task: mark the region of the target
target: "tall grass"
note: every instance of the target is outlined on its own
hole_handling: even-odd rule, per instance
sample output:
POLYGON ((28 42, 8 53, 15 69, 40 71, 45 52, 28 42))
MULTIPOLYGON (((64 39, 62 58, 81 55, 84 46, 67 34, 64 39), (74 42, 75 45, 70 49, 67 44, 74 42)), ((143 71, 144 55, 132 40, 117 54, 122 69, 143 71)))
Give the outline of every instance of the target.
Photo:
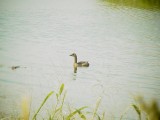
POLYGON ((160 110, 158 106, 158 103, 154 100, 153 99, 150 103, 146 103, 142 97, 136 97, 135 102, 136 103, 131 104, 121 116, 120 120, 122 120, 124 116, 130 108, 133 108, 136 113, 138 117, 138 120, 160 120, 160 110))
POLYGON ((43 106, 46 102, 49 97, 55 92, 51 91, 45 98, 40 106, 37 111, 34 115, 32 119, 33 120, 35 120, 39 112, 43 106))
MULTIPOLYGON (((101 100, 101 99, 100 97, 97 101, 96 106, 94 110, 92 120, 94 120, 97 114, 97 111, 99 107, 101 100)), ((99 114, 98 117, 100 120, 99 114)))
POLYGON ((140 113, 137 115, 139 115, 139 119, 141 120, 142 115, 143 113, 146 118, 146 120, 160 120, 160 110, 158 106, 158 102, 157 104, 156 100, 153 100, 149 103, 148 103, 143 100, 145 99, 141 97, 137 97, 136 99, 136 103, 135 106, 137 106, 133 108, 137 111, 139 111, 136 113, 140 113))
POLYGON ((32 120, 36 120, 38 115, 39 115, 39 113, 42 108, 50 97, 54 93, 56 100, 55 107, 51 111, 48 116, 48 120, 81 120, 79 119, 88 120, 93 120, 97 119, 100 120, 104 120, 105 113, 104 112, 102 116, 97 113, 101 100, 101 98, 97 100, 97 102, 95 108, 92 112, 87 111, 88 106, 84 106, 79 108, 73 109, 71 109, 70 106, 68 110, 64 112, 64 106, 66 95, 67 92, 64 89, 64 84, 61 84, 61 85, 58 92, 57 93, 52 91, 52 92, 49 93, 45 98, 36 112, 33 116, 32 120))
POLYGON ((26 96, 22 98, 22 102, 21 107, 22 110, 21 119, 25 120, 29 120, 30 112, 30 102, 31 102, 29 97, 27 96, 26 96))
MULTIPOLYGON (((33 116, 30 116, 30 103, 29 99, 25 97, 22 101, 22 113, 20 117, 11 116, 5 117, 4 117, 0 120, 29 120, 30 117, 33 120, 39 120, 41 116, 41 115, 40 111, 45 108, 44 107, 50 97, 52 96, 55 98, 56 102, 52 108, 47 110, 49 111, 49 114, 41 118, 44 120, 110 120, 106 118, 105 117, 105 112, 101 113, 103 114, 98 113, 98 110, 101 102, 101 98, 98 99, 93 110, 89 111, 88 110, 89 107, 87 106, 83 106, 79 108, 73 108, 69 106, 68 105, 68 109, 67 109, 63 106, 66 105, 65 101, 67 93, 65 89, 64 90, 65 86, 62 83, 57 93, 53 91, 49 92, 37 109, 33 116)), ((138 118, 138 120, 160 120, 160 110, 156 101, 154 99, 152 102, 148 103, 146 103, 142 97, 137 97, 135 100, 135 102, 127 107, 126 109, 122 114, 119 119, 122 120, 123 120, 125 116, 131 109, 134 110, 138 118)))

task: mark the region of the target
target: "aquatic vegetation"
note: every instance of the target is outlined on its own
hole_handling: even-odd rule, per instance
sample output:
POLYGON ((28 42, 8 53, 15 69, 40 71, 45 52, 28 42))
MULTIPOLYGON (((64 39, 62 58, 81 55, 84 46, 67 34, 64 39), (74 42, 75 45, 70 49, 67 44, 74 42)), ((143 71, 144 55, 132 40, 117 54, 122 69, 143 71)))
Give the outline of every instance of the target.
POLYGON ((158 0, 102 0, 108 3, 110 3, 114 5, 122 6, 126 6, 131 7, 143 9, 160 9, 160 1, 158 0))
POLYGON ((103 113, 102 117, 99 115, 98 115, 97 111, 101 101, 101 99, 98 99, 97 103, 96 104, 95 109, 91 112, 86 111, 88 107, 89 106, 84 106, 79 108, 73 109, 69 106, 69 109, 65 110, 64 105, 65 100, 66 96, 66 92, 67 93, 64 89, 64 84, 61 84, 61 85, 58 92, 57 93, 52 91, 47 95, 36 112, 33 117, 32 120, 36 120, 38 115, 39 115, 39 113, 42 108, 47 101, 50 97, 51 95, 55 94, 56 100, 55 107, 54 105, 53 110, 48 110, 50 111, 48 117, 47 115, 48 119, 49 120, 56 120, 54 119, 60 120, 64 120, 81 119, 86 120, 88 119, 93 120, 97 119, 101 120, 105 120, 104 119, 105 114, 103 113))
POLYGON ((39 112, 47 100, 53 93, 53 91, 51 91, 45 98, 40 106, 37 111, 34 115, 32 119, 32 120, 36 119, 37 116, 39 112))
POLYGON ((22 102, 21 107, 22 113, 20 118, 24 120, 29 120, 30 112, 30 105, 31 101, 30 103, 30 98, 26 96, 22 98, 22 102))
POLYGON ((137 114, 138 116, 138 120, 160 120, 160 110, 158 106, 158 103, 154 100, 153 99, 150 103, 146 103, 142 97, 140 96, 135 98, 135 103, 131 104, 121 116, 120 120, 122 120, 124 116, 130 108, 133 108, 137 114))
MULTIPOLYGON (((57 102, 54 109, 50 114, 48 120, 55 120, 53 119, 62 120, 70 120, 74 119, 77 120, 81 119, 86 120, 105 120, 105 111, 102 115, 98 113, 98 109, 101 102, 101 98, 98 99, 95 105, 95 107, 93 111, 92 112, 88 111, 84 111, 82 110, 87 110, 88 106, 84 106, 77 109, 70 110, 72 109, 70 108, 69 107, 67 114, 64 114, 63 110, 65 109, 63 107, 66 95, 66 91, 64 91, 64 84, 62 84, 60 88, 58 93, 56 93, 56 100, 57 102)), ((156 101, 155 100, 147 104, 142 97, 136 97, 135 102, 127 107, 127 108, 122 115, 121 114, 120 120, 123 120, 123 117, 127 114, 128 110, 132 108, 136 113, 138 117, 138 120, 159 120, 160 118, 160 110, 156 101)), ((44 104, 47 100, 53 93, 54 92, 50 92, 46 97, 35 114, 32 120, 35 120, 38 113, 44 104)))
POLYGON ((154 100, 153 99, 150 103, 146 103, 142 97, 137 97, 136 99, 136 103, 134 108, 137 112, 138 114, 139 112, 139 117, 140 119, 138 120, 142 120, 141 119, 143 113, 146 118, 146 120, 160 120, 160 110, 158 106, 158 103, 154 100))
MULTIPOLYGON (((22 114, 20 115, 13 115, 5 117, 7 115, 2 116, 1 114, 0 116, 2 120, 28 120, 30 119, 35 120, 39 119, 50 120, 93 120, 105 120, 105 112, 101 113, 103 114, 98 113, 98 110, 101 102, 101 98, 98 99, 93 110, 88 110, 89 107, 87 106, 83 106, 79 108, 74 108, 69 105, 67 109, 64 106, 66 105, 65 101, 67 92, 66 92, 64 84, 61 84, 60 88, 59 88, 58 92, 53 91, 49 92, 37 109, 37 111, 31 116, 30 106, 30 102, 31 102, 29 97, 24 97, 22 100, 21 108, 22 114), (51 109, 47 108, 48 114, 43 116, 41 112, 47 102, 51 96, 55 98, 56 102, 52 108, 51 109)), ((156 101, 154 99, 152 102, 148 103, 146 103, 142 97, 136 97, 135 100, 135 102, 127 107, 126 109, 122 114, 120 118, 120 120, 123 120, 125 116, 129 111, 131 109, 135 112, 138 117, 138 120, 160 120, 160 110, 156 101)))

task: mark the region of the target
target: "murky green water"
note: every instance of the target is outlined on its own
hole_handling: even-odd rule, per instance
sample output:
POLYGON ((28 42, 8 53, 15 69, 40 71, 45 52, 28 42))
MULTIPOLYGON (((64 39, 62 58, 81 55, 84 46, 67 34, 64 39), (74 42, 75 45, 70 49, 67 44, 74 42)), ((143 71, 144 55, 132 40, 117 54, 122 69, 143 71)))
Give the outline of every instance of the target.
MULTIPOLYGON (((93 0, 68 0, 26 1, 19 1, 15 1, 1 4, 0 11, 0 112, 2 113, 11 114, 18 111, 19 106, 22 96, 27 95, 32 96, 32 111, 39 105, 47 93, 52 90, 56 90, 61 83, 64 83, 68 92, 66 102, 68 102, 75 107, 88 105, 94 108, 97 98, 102 97, 102 102, 100 107, 100 111, 107 111, 107 115, 118 118, 125 109, 133 100, 133 95, 143 95, 147 99, 156 98, 160 103, 160 23, 160 12, 157 10, 152 11, 150 10, 121 7, 116 7, 105 5, 100 2, 93 0), (78 56, 78 60, 87 60, 90 64, 90 68, 78 68, 77 73, 73 73, 73 58, 69 56, 72 52, 76 52, 78 56), (15 66, 20 64, 21 68, 15 70, 11 70, 11 66, 15 66)), ((131 112, 129 116, 133 116, 137 114, 131 112)))

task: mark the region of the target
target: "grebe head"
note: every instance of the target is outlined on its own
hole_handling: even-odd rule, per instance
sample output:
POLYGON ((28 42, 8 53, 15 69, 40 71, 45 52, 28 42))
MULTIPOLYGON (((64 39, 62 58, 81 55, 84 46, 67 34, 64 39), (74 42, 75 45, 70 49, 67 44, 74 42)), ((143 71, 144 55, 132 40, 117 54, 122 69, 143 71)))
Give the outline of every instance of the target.
POLYGON ((70 56, 76 57, 76 53, 72 53, 70 56))

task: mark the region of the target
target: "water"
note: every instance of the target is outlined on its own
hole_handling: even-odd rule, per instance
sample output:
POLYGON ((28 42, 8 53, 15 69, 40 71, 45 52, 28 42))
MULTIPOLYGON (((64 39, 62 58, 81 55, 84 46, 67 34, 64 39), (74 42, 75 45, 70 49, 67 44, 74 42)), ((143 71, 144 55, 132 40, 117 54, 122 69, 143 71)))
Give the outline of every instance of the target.
MULTIPOLYGON (((143 95, 147 100, 154 98, 160 102, 160 48, 160 23, 160 12, 157 10, 152 10, 138 9, 123 7, 113 7, 94 0, 68 0, 53 1, 49 0, 45 1, 20 1, 16 0, 12 2, 2 2, 0 9, 0 79, 0 113, 11 114, 19 111, 18 110, 21 102, 21 98, 25 95, 32 96, 32 101, 31 105, 33 111, 37 108, 49 91, 57 89, 61 83, 64 83, 67 90, 67 97, 66 102, 68 102, 75 107, 85 106, 85 105, 93 107, 95 106, 97 98, 102 97, 102 102, 100 107, 100 111, 107 111, 107 113, 117 118, 121 115, 122 111, 134 101, 133 98, 134 95, 143 95), (90 68, 78 68, 77 73, 73 73, 73 58, 68 55, 76 51, 79 60, 85 60, 90 62, 90 68), (20 65, 20 69, 12 70, 10 67, 20 65)), ((137 114, 133 113, 134 117, 137 114)))

